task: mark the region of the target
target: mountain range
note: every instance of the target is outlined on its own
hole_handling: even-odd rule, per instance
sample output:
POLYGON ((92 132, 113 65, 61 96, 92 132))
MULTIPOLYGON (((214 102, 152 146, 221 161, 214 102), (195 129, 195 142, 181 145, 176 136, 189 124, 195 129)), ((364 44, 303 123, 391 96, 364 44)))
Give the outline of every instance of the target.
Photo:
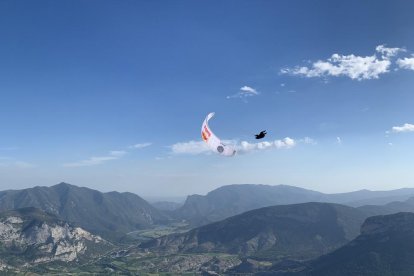
POLYGON ((244 185, 223 186, 203 196, 197 195, 189 196, 184 205, 179 208, 168 203, 154 204, 159 210, 135 194, 113 192, 105 193, 64 183, 53 186, 0 192, 0 272, 20 272, 23 265, 27 271, 43 274, 60 272, 75 273, 101 273, 138 274, 168 272, 180 273, 189 272, 209 274, 260 273, 270 275, 330 275, 327 271, 337 271, 335 275, 348 275, 346 271, 367 271, 374 275, 381 271, 388 271, 386 275, 402 275, 411 269, 409 259, 403 257, 400 263, 388 254, 398 255, 399 246, 403 252, 411 250, 411 215, 405 213, 399 217, 391 214, 414 211, 413 189, 404 189, 389 191, 369 191, 365 190, 340 194, 325 194, 292 186, 244 185), (407 248, 402 244, 399 235, 407 240, 407 248), (359 261, 352 259, 353 255, 360 256, 359 261), (126 235, 130 238, 120 241, 126 235), (364 259, 363 254, 371 256, 364 259), (339 266, 341 262, 348 265, 339 266), (381 268, 382 263, 388 267, 381 268))
POLYGON ((221 187, 210 192, 206 196, 198 195, 194 195, 188 196, 183 206, 174 212, 175 216, 179 218, 188 220, 195 226, 203 225, 242 213, 251 210, 263 207, 276 205, 291 204, 310 202, 320 202, 337 203, 356 207, 371 204, 381 205, 396 201, 402 201, 414 196, 414 188, 407 188, 388 191, 376 191, 362 190, 348 193, 328 194, 287 185, 275 185, 277 186, 263 185, 244 184, 242 185, 229 185, 221 187))
POLYGON ((414 210, 408 203, 391 203, 396 200, 405 200, 414 195, 414 189, 403 189, 387 191, 373 191, 363 190, 349 193, 335 194, 326 194, 293 186, 281 185, 274 186, 266 185, 232 185, 224 186, 210 192, 206 196, 196 195, 189 196, 182 207, 178 208, 178 204, 158 203, 150 204, 136 194, 112 192, 104 193, 84 187, 79 187, 65 183, 61 183, 50 187, 37 187, 19 190, 8 190, 0 192, 0 211, 10 210, 27 207, 35 207, 49 213, 54 214, 63 220, 77 224, 87 230, 101 235, 110 239, 117 239, 129 232, 151 228, 157 225, 165 225, 170 223, 173 217, 176 221, 187 220, 193 227, 217 221, 248 211, 268 206, 309 202, 329 202, 355 206, 370 204, 374 202, 390 203, 381 208, 365 206, 361 207, 372 215, 414 210), (403 204, 408 206, 395 206, 403 204))
POLYGON ((155 224, 167 223, 168 219, 167 215, 155 208, 138 196, 132 193, 120 193, 116 192, 102 193, 98 191, 83 187, 79 187, 65 183, 61 183, 50 187, 37 187, 20 190, 8 190, 0 192, 0 211, 4 211, 28 207, 35 207, 51 214, 55 214, 60 218, 66 221, 74 223, 89 231, 100 234, 108 238, 121 236, 127 232, 150 227, 155 224))
POLYGON ((277 259, 283 258, 304 259, 321 255, 339 247, 359 235, 359 229, 366 216, 363 212, 355 208, 336 204, 324 203, 305 203, 301 204, 283 205, 262 208, 251 211, 194 229, 186 233, 169 235, 144 243, 139 247, 166 253, 187 253, 214 252, 234 254, 264 258, 277 259))

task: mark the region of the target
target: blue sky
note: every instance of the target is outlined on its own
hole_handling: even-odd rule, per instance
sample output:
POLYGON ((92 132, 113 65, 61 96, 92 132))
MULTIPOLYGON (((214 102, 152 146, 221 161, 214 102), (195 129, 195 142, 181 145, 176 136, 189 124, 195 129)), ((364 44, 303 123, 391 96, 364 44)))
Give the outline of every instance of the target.
POLYGON ((222 185, 240 183, 287 184, 327 192, 337 192, 361 189, 385 190, 403 187, 414 187, 413 153, 414 143, 414 20, 411 13, 414 3, 406 1, 116 1, 0 1, 0 189, 15 189, 42 185, 49 186, 63 181, 104 191, 130 191, 145 196, 174 196, 207 192, 222 185), (213 110, 216 114, 209 124, 217 135, 238 147, 240 154, 232 158, 226 158, 207 152, 200 138, 200 127, 205 116, 213 110), (264 144, 257 145, 253 134, 265 129, 269 132, 264 144))

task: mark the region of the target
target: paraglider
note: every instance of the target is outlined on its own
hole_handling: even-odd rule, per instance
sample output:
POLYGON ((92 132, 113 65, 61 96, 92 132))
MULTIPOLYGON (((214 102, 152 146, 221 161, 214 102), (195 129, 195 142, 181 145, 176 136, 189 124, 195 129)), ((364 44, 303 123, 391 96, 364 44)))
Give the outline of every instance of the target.
POLYGON ((264 138, 267 133, 266 134, 266 130, 262 131, 260 133, 255 135, 255 137, 256 139, 260 139, 264 138))
POLYGON ((208 121, 214 116, 214 112, 208 114, 204 121, 202 125, 201 132, 202 139, 206 142, 210 149, 211 149, 217 153, 224 156, 234 156, 236 152, 236 151, 232 146, 222 143, 220 139, 212 132, 208 125, 208 121))

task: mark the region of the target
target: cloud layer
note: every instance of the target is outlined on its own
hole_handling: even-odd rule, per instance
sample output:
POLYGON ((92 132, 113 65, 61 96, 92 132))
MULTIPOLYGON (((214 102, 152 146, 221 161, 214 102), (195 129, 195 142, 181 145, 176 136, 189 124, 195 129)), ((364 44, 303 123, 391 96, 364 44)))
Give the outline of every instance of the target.
POLYGON ((246 141, 242 141, 239 146, 238 144, 236 147, 237 152, 242 154, 247 153, 254 151, 256 151, 268 149, 272 148, 277 149, 289 149, 295 147, 297 143, 294 139, 287 137, 286 138, 279 140, 275 140, 270 142, 266 141, 255 143, 250 143, 246 141))
MULTIPOLYGON (((256 151, 264 150, 269 149, 290 149, 294 147, 299 143, 308 144, 317 144, 314 140, 308 137, 301 139, 297 140, 287 137, 279 140, 258 142, 259 143, 252 143, 245 141, 237 142, 234 140, 222 141, 226 144, 230 144, 234 146, 238 154, 244 154, 256 151)), ((171 146, 171 150, 173 154, 189 154, 193 155, 202 154, 210 154, 211 152, 206 143, 202 141, 189 141, 187 142, 183 142, 177 143, 171 146)))
POLYGON ((177 154, 197 154, 206 153, 210 151, 207 145, 204 141, 193 141, 192 139, 192 141, 176 143, 171 146, 172 153, 177 154))
MULTIPOLYGON (((390 48, 380 45, 375 48, 375 54, 368 56, 360 56, 352 54, 348 55, 334 54, 329 58, 325 60, 319 60, 313 63, 309 66, 296 66, 292 68, 285 68, 281 70, 281 74, 285 74, 301 76, 309 78, 320 77, 327 77, 331 76, 336 77, 343 76, 348 77, 354 80, 359 80, 378 79, 380 75, 390 72, 391 66, 394 64, 395 57, 399 54, 407 51, 403 48, 390 48)), ((400 68, 414 70, 414 58, 399 58, 395 63, 400 68)))

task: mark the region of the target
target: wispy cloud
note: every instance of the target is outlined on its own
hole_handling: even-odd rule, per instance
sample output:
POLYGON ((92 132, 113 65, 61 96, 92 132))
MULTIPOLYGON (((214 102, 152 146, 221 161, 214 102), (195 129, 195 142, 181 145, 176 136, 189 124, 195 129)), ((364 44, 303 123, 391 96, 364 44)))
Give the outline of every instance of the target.
POLYGON ((127 152, 122 150, 116 150, 114 151, 110 151, 110 154, 111 156, 120 157, 124 156, 127 152))
POLYGON ((275 94, 292 94, 298 92, 294 89, 288 88, 286 84, 281 82, 280 87, 276 92, 275 90, 275 94))
POLYGON ((380 53, 382 56, 382 58, 389 58, 393 57, 397 55, 401 52, 406 52, 406 49, 402 48, 394 47, 396 48, 391 48, 387 47, 384 45, 380 45, 376 47, 376 52, 380 53))
POLYGON ((258 94, 257 90, 251 87, 247 86, 244 86, 240 88, 240 91, 245 94, 252 95, 258 95, 258 94))
POLYGON ((91 158, 79 161, 76 162, 63 164, 64 167, 79 167, 90 166, 99 165, 107 161, 118 159, 118 157, 110 156, 102 156, 98 157, 91 157, 91 158))
POLYGON ((35 167, 35 165, 27 162, 21 161, 16 161, 12 164, 15 166, 21 168, 31 168, 35 167))
POLYGON ((0 161, 0 167, 8 167, 23 168, 23 169, 27 168, 31 168, 35 167, 35 165, 27 162, 21 161, 17 161, 7 158, 3 158, 5 159, 0 158, 0 159, 4 161, 0 161))
POLYGON ((115 150, 117 151, 110 151, 108 155, 104 156, 94 156, 87 159, 82 160, 70 163, 63 164, 64 167, 79 167, 90 166, 99 165, 112 160, 116 160, 120 158, 126 154, 126 152, 125 151, 121 151, 115 150))
MULTIPOLYGON (((400 126, 393 126, 391 130, 391 132, 396 133, 413 132, 414 132, 414 126, 413 124, 405 123, 404 125, 400 126)), ((386 132, 389 133, 389 132, 390 131, 386 132)))
POLYGON ((151 143, 138 143, 140 144, 135 144, 128 147, 124 150, 115 150, 109 151, 107 155, 99 156, 93 156, 87 159, 82 160, 74 162, 68 163, 63 164, 64 167, 79 167, 92 166, 99 165, 112 160, 116 160, 121 158, 125 156, 130 150, 137 149, 141 149, 149 146, 153 144, 151 143))
POLYGON ((139 143, 128 147, 128 148, 133 149, 140 149, 148 147, 152 145, 152 143, 139 143))
MULTIPOLYGON (((28 168, 30 168, 37 167, 33 164, 28 162, 16 160, 15 158, 7 156, 0 156, 0 167, 5 167, 24 168, 22 169, 28 168)), ((7 151, 13 151, 18 150, 21 148, 14 146, 9 146, 7 147, 0 147, 0 151, 6 152, 7 151)))
MULTIPOLYGON (((313 63, 309 66, 298 66, 291 68, 285 68, 280 71, 283 74, 297 75, 309 78, 320 77, 326 77, 331 76, 336 77, 343 76, 348 77, 354 80, 359 80, 378 79, 380 75, 390 72, 390 68, 392 63, 392 58, 399 54, 401 52, 405 52, 406 50, 402 48, 389 48, 382 45, 380 45, 375 48, 375 54, 368 56, 360 56, 352 54, 348 55, 334 54, 329 58, 325 60, 319 60, 313 63)), ((409 62, 407 61, 400 61, 401 64, 409 62)))
POLYGON ((299 140, 299 143, 301 143, 315 145, 317 144, 317 141, 312 138, 308 137, 306 137, 304 138, 299 140))
POLYGON ((336 144, 341 145, 342 144, 342 140, 341 137, 337 136, 339 137, 336 137, 336 144))
POLYGON ((238 93, 231 95, 226 97, 227 99, 236 98, 242 99, 243 101, 247 102, 247 97, 256 96, 260 94, 256 89, 249 86, 244 86, 242 87, 241 87, 238 93))

